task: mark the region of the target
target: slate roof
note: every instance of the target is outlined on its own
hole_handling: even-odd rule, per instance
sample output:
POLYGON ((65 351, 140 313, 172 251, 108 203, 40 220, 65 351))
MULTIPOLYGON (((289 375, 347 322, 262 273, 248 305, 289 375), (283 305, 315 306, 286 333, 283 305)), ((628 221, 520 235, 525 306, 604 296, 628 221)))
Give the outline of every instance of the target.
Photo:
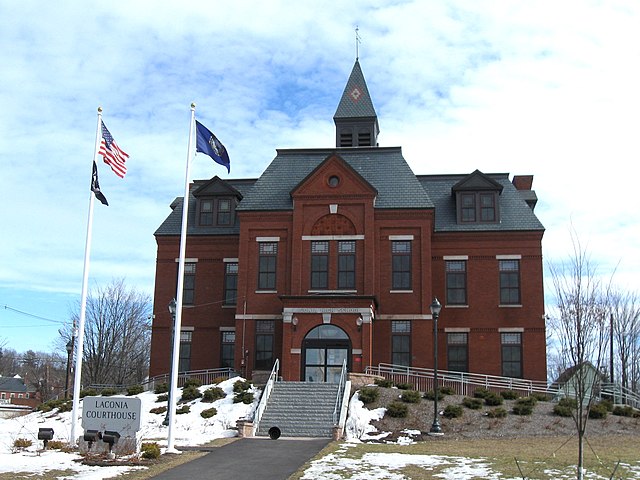
POLYGON ((413 209, 422 208, 432 208, 434 205, 404 158, 399 147, 384 148, 378 147, 361 148, 329 149, 302 149, 278 150, 277 155, 244 198, 236 210, 242 211, 293 210, 293 204, 290 193, 293 189, 327 158, 334 153, 341 157, 347 164, 375 188, 378 193, 375 203, 375 208, 413 209))
POLYGON ((21 378, 9 377, 0 377, 0 391, 8 392, 25 393, 27 392, 27 388, 24 382, 21 378))
POLYGON ((344 90, 339 104, 333 119, 340 118, 377 117, 365 79, 358 60, 356 60, 350 76, 344 90), (355 96, 353 95, 355 89, 355 96))
POLYGON ((455 198, 452 194, 452 187, 469 175, 421 175, 416 177, 432 200, 436 209, 435 232, 491 231, 543 231, 544 227, 527 204, 525 198, 528 191, 519 191, 514 186, 506 173, 488 174, 486 175, 504 187, 499 198, 499 207, 500 223, 473 223, 457 224, 455 198))
MULTIPOLYGON (((226 227, 201 227, 195 228, 196 210, 196 199, 191 192, 210 181, 211 180, 195 180, 192 184, 190 190, 189 217, 187 231, 187 235, 239 235, 239 222, 234 225, 226 227)), ((172 211, 155 232, 154 235, 160 236, 165 235, 179 235, 181 230, 182 206, 183 197, 177 197, 171 204, 172 211)), ((243 197, 251 188, 257 179, 231 179, 224 181, 230 186, 237 190, 243 197)))

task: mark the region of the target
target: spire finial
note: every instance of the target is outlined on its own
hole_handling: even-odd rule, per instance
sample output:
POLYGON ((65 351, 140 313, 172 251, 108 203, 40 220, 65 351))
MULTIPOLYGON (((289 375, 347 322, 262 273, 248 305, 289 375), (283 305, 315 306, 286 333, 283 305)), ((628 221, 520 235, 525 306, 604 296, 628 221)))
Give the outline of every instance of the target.
POLYGON ((359 58, 359 45, 361 41, 361 39, 359 35, 359 28, 356 24, 355 32, 356 46, 356 60, 360 59, 359 58))

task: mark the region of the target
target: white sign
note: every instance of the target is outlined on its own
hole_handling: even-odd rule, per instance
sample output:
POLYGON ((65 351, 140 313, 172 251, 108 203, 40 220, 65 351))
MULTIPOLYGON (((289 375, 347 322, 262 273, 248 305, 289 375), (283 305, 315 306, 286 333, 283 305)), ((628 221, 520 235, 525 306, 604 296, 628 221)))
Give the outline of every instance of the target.
POLYGON ((110 397, 94 396, 95 397, 88 396, 83 399, 82 427, 85 431, 90 430, 105 431, 105 430, 118 432, 123 437, 130 436, 134 436, 140 427, 141 401, 139 398, 121 397, 114 396, 110 397))

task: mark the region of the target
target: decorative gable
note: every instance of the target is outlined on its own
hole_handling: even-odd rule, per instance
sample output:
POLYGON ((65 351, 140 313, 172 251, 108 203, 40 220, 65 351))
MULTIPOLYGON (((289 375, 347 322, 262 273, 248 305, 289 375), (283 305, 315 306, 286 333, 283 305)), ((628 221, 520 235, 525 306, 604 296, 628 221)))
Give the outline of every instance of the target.
POLYGON ((215 176, 210 180, 195 187, 192 193, 196 200, 196 213, 197 217, 196 226, 201 227, 224 226, 226 227, 234 225, 236 220, 235 213, 235 209, 242 198, 242 194, 219 177, 215 176))
POLYGON ((294 200, 305 198, 328 198, 332 197, 339 198, 369 198, 373 201, 378 191, 336 153, 328 157, 290 192, 294 200))

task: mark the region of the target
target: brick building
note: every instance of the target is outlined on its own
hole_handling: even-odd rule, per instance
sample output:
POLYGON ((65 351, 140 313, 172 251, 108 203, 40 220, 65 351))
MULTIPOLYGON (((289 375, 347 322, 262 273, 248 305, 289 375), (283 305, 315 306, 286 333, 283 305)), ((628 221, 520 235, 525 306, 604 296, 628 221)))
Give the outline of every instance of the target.
MULTIPOLYGON (((350 371, 361 372, 368 365, 387 363, 430 368, 433 363, 433 327, 430 305, 435 296, 443 303, 438 325, 439 365, 441 369, 546 380, 546 357, 541 240, 545 230, 534 214, 536 195, 531 189, 533 177, 476 172, 446 175, 415 175, 403 157, 400 147, 378 147, 378 120, 360 65, 357 59, 335 114, 336 147, 281 150, 258 179, 210 179, 191 183, 180 357, 180 371, 232 366, 250 379, 256 371, 269 371, 277 358, 281 361, 281 375, 287 380, 332 381, 345 359, 350 371)), ((171 203, 172 211, 155 233, 158 246, 150 375, 155 376, 169 371, 172 321, 167 307, 176 292, 182 197, 171 203)))

